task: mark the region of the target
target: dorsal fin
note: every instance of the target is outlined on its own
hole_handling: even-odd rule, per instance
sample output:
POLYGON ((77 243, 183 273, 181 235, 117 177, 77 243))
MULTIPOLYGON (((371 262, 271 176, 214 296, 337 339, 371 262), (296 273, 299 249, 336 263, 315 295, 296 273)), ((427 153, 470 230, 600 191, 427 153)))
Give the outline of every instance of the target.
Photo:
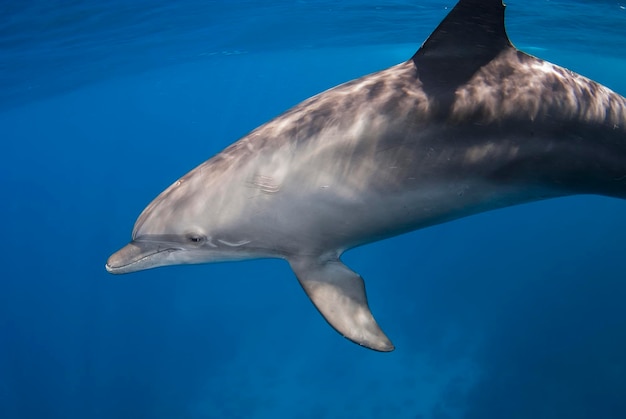
POLYGON ((429 37, 418 51, 415 56, 451 57, 468 56, 492 57, 511 44, 506 33, 504 22, 504 6, 501 0, 460 0, 459 2, 429 37))
POLYGON ((457 4, 424 43, 412 58, 416 65, 418 76, 423 83, 425 92, 439 101, 445 108, 450 105, 449 101, 453 99, 454 92, 458 86, 466 82, 483 66, 492 60, 503 50, 512 46, 506 33, 504 22, 504 11, 505 7, 501 0, 460 0, 457 4))

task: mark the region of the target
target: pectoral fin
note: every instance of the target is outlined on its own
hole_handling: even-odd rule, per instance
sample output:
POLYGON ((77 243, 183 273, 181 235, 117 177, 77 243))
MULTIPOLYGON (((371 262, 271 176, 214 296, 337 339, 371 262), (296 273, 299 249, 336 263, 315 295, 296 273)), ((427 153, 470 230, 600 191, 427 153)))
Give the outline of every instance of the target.
POLYGON ((364 283, 363 279, 337 259, 328 261, 309 258, 296 258, 289 261, 292 268, 305 291, 314 304, 329 324, 345 337, 358 344, 374 350, 387 352, 393 350, 394 346, 377 324, 368 306, 364 283))

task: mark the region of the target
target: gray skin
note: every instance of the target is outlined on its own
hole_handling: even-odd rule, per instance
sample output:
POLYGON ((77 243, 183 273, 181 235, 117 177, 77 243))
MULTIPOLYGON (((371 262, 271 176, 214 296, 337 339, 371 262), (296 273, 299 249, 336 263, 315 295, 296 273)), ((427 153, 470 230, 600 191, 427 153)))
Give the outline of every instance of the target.
POLYGON ((339 261, 342 253, 353 247, 480 212, 538 200, 574 194, 596 194, 626 198, 626 99, 597 83, 565 69, 520 52, 510 44, 504 28, 504 7, 500 0, 461 0, 409 61, 344 84, 310 98, 257 129, 176 181, 146 208, 135 223, 131 242, 108 259, 106 269, 113 274, 126 273, 167 265, 261 258, 286 258, 307 294, 327 321, 344 336, 361 345, 379 351, 391 351, 394 347, 379 327, 369 309, 362 278, 339 261))

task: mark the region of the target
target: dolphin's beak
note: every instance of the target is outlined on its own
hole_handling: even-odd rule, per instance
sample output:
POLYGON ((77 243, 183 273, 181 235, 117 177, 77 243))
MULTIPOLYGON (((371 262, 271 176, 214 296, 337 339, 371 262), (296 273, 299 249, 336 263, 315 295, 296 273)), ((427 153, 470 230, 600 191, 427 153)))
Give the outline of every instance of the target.
POLYGON ((161 242, 139 241, 131 241, 131 242, 108 258, 106 265, 106 269, 109 273, 116 274, 121 274, 133 272, 161 266, 158 262, 163 259, 164 253, 168 254, 178 249, 165 246, 161 242), (159 255, 159 257, 154 256, 159 255))

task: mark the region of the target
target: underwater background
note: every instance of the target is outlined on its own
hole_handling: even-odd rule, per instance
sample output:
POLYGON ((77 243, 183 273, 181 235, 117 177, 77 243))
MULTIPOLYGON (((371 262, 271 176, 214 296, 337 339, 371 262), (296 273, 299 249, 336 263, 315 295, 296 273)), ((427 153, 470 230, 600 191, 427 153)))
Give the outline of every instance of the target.
MULTIPOLYGON (((305 98, 337 84, 408 59, 455 4, 453 0, 393 1, 266 1, 31 0, 0 2, 0 186, 2 190, 0 252, 0 418, 484 418, 626 418, 626 202, 603 197, 578 196, 524 205, 474 216, 351 250, 343 260, 365 278, 372 312, 397 349, 391 353, 377 353, 352 344, 333 331, 316 311, 284 261, 268 260, 163 268, 114 277, 103 269, 107 256, 128 242, 135 218, 156 195, 182 175, 262 123, 305 98)), ((506 21, 510 39, 520 49, 583 74, 624 95, 626 91, 626 2, 607 0, 509 0, 506 21)))

